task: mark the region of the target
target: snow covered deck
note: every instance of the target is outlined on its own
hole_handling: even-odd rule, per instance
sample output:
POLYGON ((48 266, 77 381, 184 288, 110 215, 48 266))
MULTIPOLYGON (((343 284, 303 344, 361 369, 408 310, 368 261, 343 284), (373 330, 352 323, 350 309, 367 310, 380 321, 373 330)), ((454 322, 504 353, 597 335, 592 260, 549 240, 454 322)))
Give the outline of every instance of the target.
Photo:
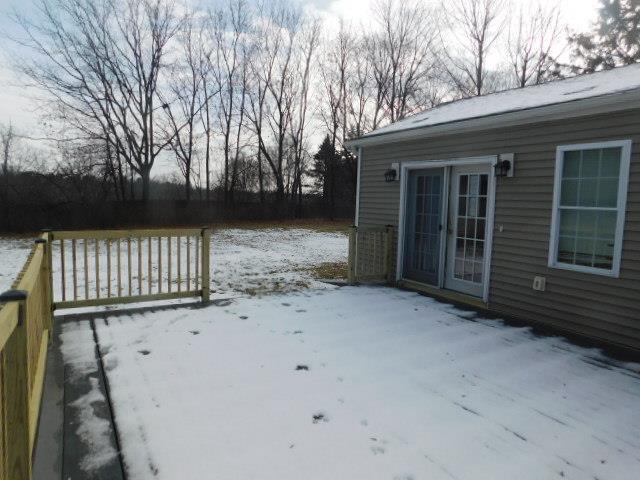
MULTIPOLYGON (((416 294, 380 287, 348 287, 233 299, 199 309, 179 309, 129 315, 105 314, 94 323, 104 362, 128 479, 214 478, 219 479, 430 479, 632 479, 640 474, 640 365, 613 362, 594 350, 574 346, 559 338, 534 336, 528 329, 510 327, 416 294)), ((89 321, 64 323, 62 337, 65 361, 78 374, 91 365, 92 350, 85 347, 93 334, 89 321)), ((88 439, 95 447, 84 461, 89 471, 116 454, 101 442, 101 422, 88 420, 88 439)))

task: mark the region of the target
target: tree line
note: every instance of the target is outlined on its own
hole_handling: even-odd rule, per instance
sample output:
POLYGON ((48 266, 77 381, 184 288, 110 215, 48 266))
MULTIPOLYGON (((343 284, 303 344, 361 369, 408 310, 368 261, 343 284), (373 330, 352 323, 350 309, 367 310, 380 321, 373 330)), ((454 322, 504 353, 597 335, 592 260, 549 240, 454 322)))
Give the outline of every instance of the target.
MULTIPOLYGON (((445 101, 546 82, 557 78, 636 62, 640 59, 639 0, 601 0, 600 19, 589 33, 568 33, 557 4, 530 2, 517 7, 508 0, 448 0, 444 2, 377 0, 372 6, 372 24, 365 27, 340 21, 332 25, 295 2, 228 0, 213 9, 187 8, 173 0, 37 0, 36 15, 13 14, 22 34, 13 37, 17 71, 41 93, 40 104, 49 137, 55 141, 58 152, 53 173, 68 179, 90 175, 102 181, 104 196, 121 201, 151 198, 153 172, 161 161, 174 164, 185 200, 194 197, 232 204, 249 191, 261 202, 272 201, 294 213, 309 192, 318 191, 333 206, 337 198, 354 198, 357 159, 345 148, 345 141, 445 101)), ((1 128, 4 179, 20 162, 11 160, 19 136, 11 125, 1 128)), ((48 167, 34 152, 40 171, 48 167)))

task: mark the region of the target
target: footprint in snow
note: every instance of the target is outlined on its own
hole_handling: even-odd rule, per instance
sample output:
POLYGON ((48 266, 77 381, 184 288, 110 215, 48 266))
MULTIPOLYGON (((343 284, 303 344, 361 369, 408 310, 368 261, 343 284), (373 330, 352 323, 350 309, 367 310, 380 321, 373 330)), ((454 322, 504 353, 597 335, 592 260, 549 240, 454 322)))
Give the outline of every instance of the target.
POLYGON ((316 424, 321 423, 319 422, 327 423, 330 421, 329 420, 325 413, 320 412, 313 415, 312 418, 313 423, 316 424))
POLYGON ((385 454, 386 452, 385 448, 378 446, 371 446, 370 449, 374 455, 378 455, 385 454))

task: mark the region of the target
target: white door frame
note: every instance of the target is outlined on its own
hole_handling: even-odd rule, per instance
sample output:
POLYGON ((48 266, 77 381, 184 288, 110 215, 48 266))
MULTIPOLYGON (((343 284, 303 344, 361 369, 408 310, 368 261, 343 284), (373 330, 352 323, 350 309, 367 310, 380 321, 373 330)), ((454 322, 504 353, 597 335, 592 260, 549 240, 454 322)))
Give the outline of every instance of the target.
MULTIPOLYGON (((403 281, 403 274, 405 235, 406 198, 408 187, 408 176, 410 170, 445 167, 445 180, 441 214, 443 219, 447 219, 450 176, 451 166, 476 165, 488 165, 492 168, 498 160, 497 154, 489 156, 469 157, 444 160, 426 161, 410 161, 400 163, 400 199, 398 223, 398 243, 396 265, 396 281, 403 281)), ((496 183, 494 175, 489 174, 489 187, 490 197, 488 202, 485 264, 483 274, 483 301, 487 304, 489 297, 489 292, 495 209, 496 183)), ((445 253, 447 246, 447 229, 443 227, 441 235, 440 270, 439 286, 434 288, 441 288, 444 284, 444 268, 446 264, 445 253)))

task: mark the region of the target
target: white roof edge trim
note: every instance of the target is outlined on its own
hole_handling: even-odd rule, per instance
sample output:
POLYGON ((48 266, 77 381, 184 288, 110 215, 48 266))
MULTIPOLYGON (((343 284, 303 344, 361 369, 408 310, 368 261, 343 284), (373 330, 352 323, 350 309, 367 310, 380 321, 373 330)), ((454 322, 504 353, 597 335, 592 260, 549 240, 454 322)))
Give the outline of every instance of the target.
POLYGON ((629 90, 599 96, 583 98, 565 102, 499 113, 440 124, 423 126, 407 129, 365 136, 345 142, 348 147, 352 148, 384 144, 405 140, 426 138, 482 130, 488 130, 503 127, 524 125, 566 118, 592 115, 636 108, 640 108, 640 88, 634 88, 629 90), (635 105, 629 104, 636 101, 635 105))

